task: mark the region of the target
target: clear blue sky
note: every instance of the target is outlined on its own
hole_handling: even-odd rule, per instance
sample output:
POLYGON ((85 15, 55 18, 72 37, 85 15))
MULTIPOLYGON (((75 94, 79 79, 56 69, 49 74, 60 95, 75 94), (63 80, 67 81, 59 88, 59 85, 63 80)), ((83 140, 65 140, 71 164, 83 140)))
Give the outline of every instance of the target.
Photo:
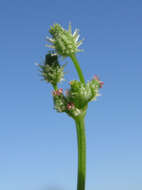
MULTIPOLYGON (((90 103, 86 119, 87 151, 87 179, 86 190, 142 190, 142 1, 140 0, 71 0, 16 0, 12 1, 8 0, 1 0, 0 3, 0 190, 76 190, 77 158, 76 134, 74 122, 64 114, 56 113, 53 109, 53 103, 51 94, 52 90, 51 86, 41 81, 38 70, 34 63, 37 62, 41 63, 48 50, 45 46, 45 38, 48 34, 48 29, 53 23, 58 22, 66 28, 71 20, 74 29, 79 27, 81 38, 85 38, 83 46, 84 52, 77 55, 87 81, 96 73, 105 84, 101 92, 102 96, 95 102, 90 103)), ((71 61, 67 59, 68 63, 66 68, 67 74, 67 81, 77 77, 71 61)), ((66 87, 62 83, 61 87, 66 87)))

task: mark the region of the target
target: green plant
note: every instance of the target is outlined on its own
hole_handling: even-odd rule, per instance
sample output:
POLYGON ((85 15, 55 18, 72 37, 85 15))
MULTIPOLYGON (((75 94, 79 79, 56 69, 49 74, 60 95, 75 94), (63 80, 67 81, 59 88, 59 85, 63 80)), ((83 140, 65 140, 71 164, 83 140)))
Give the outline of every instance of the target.
POLYGON ((39 64, 41 74, 46 82, 51 83, 54 89, 53 94, 54 107, 57 112, 65 112, 66 114, 74 119, 76 126, 78 145, 78 173, 77 190, 85 190, 86 168, 86 144, 85 127, 84 120, 89 102, 95 100, 98 95, 99 97, 99 89, 105 84, 95 75, 91 81, 85 82, 84 76, 81 69, 76 56, 76 53, 83 51, 77 48, 82 44, 82 41, 78 41, 79 37, 79 33, 76 29, 72 35, 71 25, 69 23, 69 28, 67 31, 58 24, 54 24, 49 31, 51 38, 48 37, 47 39, 50 44, 46 45, 54 50, 49 52, 45 57, 45 60, 43 64, 39 64), (64 76, 64 66, 66 65, 60 66, 58 56, 66 57, 70 57, 73 63, 78 74, 80 80, 74 80, 70 81, 70 89, 64 95, 63 89, 58 87, 58 83, 63 80, 64 76))

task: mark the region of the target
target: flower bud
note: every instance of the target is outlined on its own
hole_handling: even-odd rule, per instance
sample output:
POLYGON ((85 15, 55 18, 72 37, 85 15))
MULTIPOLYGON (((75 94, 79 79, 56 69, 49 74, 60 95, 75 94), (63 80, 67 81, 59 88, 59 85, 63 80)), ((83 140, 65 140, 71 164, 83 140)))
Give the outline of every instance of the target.
POLYGON ((46 46, 55 49, 58 54, 64 57, 71 56, 71 55, 81 51, 77 48, 82 44, 82 41, 78 41, 80 35, 77 33, 80 32, 76 29, 72 35, 71 26, 69 23, 69 28, 70 29, 66 30, 63 28, 58 24, 55 24, 50 28, 49 33, 51 34, 52 38, 47 37, 48 42, 52 43, 51 44, 46 46))

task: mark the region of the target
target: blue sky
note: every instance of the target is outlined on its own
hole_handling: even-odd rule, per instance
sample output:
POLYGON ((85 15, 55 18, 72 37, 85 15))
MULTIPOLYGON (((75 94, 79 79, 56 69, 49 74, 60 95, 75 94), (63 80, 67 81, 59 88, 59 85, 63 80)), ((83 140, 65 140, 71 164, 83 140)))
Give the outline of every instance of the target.
MULTIPOLYGON (((1 0, 0 5, 0 97, 0 190, 71 190, 76 189, 77 160, 76 132, 74 122, 64 114, 56 113, 53 109, 53 103, 51 94, 52 90, 51 86, 41 81, 38 70, 34 63, 36 62, 41 63, 48 50, 45 46, 45 38, 48 34, 48 29, 53 23, 58 22, 66 28, 71 20, 73 29, 78 28, 80 29, 81 38, 85 38, 82 48, 85 52, 77 54, 79 61, 86 79, 87 80, 91 79, 94 74, 98 75, 104 83, 104 87, 101 91, 102 96, 95 102, 90 103, 86 119, 87 153, 87 177, 86 190, 141 190, 142 188, 142 118, 142 84, 142 1, 138 0, 99 0, 90 0, 86 1, 82 0, 59 0, 31 0, 27 1, 21 0, 1 0)), ((78 78, 71 62, 67 59, 68 64, 66 68, 67 74, 66 76, 67 82, 72 79, 78 78)), ((64 88, 68 85, 60 84, 64 88)))

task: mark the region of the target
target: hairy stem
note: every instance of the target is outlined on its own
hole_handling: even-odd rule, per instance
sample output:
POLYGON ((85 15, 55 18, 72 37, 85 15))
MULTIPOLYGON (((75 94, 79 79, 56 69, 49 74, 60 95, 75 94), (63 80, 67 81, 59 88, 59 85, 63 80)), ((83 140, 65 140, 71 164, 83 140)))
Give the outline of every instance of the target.
POLYGON ((80 117, 76 119, 75 119, 77 135, 78 149, 78 169, 77 186, 77 190, 85 190, 85 186, 86 172, 86 139, 85 132, 84 117, 80 117))

